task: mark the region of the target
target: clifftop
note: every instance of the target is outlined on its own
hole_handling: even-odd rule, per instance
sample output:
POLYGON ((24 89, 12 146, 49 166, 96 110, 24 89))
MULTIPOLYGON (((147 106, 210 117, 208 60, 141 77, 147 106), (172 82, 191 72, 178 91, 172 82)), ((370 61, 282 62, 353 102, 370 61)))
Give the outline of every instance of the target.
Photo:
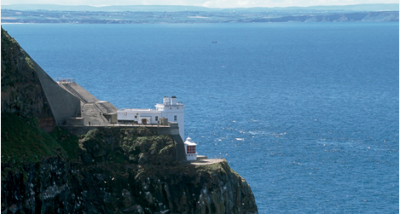
POLYGON ((39 67, 8 33, 2 30, 2 139, 2 213, 177 213, 257 213, 257 209, 251 188, 243 178, 231 169, 226 161, 209 165, 182 165, 176 161, 176 145, 171 135, 158 135, 145 128, 135 128, 107 127, 95 129, 77 137, 56 126, 52 110, 37 74, 39 67))

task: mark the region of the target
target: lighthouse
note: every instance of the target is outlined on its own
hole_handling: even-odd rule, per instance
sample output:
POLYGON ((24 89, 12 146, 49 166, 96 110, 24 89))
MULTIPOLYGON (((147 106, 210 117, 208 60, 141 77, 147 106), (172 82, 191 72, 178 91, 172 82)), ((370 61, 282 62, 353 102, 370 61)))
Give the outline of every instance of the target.
POLYGON ((196 148, 197 144, 194 142, 192 140, 189 136, 184 143, 186 155, 187 160, 189 161, 193 160, 197 160, 197 155, 196 148))
POLYGON ((179 133, 182 139, 184 139, 184 113, 185 107, 182 103, 177 101, 177 97, 173 96, 170 98, 166 96, 166 97, 163 98, 163 103, 161 104, 155 104, 156 110, 162 114, 159 116, 163 117, 168 118, 168 121, 178 123, 179 129, 179 133))

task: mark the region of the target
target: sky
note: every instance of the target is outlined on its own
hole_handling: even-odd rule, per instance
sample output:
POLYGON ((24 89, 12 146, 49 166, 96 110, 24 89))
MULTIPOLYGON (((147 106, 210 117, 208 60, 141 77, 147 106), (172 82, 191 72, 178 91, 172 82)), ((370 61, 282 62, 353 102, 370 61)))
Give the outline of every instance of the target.
POLYGON ((121 5, 175 5, 198 6, 217 8, 251 7, 280 7, 299 6, 304 7, 322 5, 342 5, 365 4, 377 4, 388 3, 386 4, 394 3, 398 4, 400 0, 2 0, 1 5, 14 4, 47 4, 70 5, 87 5, 98 6, 121 5))

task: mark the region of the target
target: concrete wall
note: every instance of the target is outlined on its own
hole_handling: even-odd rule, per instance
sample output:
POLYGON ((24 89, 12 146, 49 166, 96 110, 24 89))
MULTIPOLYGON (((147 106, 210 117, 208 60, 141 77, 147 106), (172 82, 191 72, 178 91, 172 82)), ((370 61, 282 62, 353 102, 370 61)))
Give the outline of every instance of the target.
POLYGON ((94 126, 92 125, 99 126, 106 126, 110 124, 108 121, 109 120, 105 118, 102 111, 100 110, 96 104, 97 103, 87 103, 82 105, 81 116, 85 119, 84 124, 88 126, 94 126))
POLYGON ((179 125, 179 134, 180 134, 182 139, 186 138, 185 137, 184 132, 184 110, 181 106, 181 109, 173 110, 167 110, 161 111, 161 117, 169 118, 168 119, 168 121, 172 122, 180 124, 179 125), (175 119, 175 115, 177 119, 176 121, 175 119))
POLYGON ((84 124, 84 118, 82 117, 70 117, 72 118, 67 118, 67 120, 66 125, 71 126, 83 126, 84 124))
POLYGON ((67 118, 72 117, 76 117, 80 116, 80 100, 59 86, 37 63, 33 61, 34 67, 39 78, 42 87, 55 119, 57 125, 65 125, 67 118))
POLYGON ((78 84, 74 82, 60 82, 59 86, 73 95, 78 98, 81 102, 81 109, 80 114, 84 119, 84 125, 89 126, 106 126, 110 124, 114 124, 117 123, 117 108, 108 101, 100 101, 86 90, 78 84))
POLYGON ((171 135, 173 138, 175 142, 176 148, 176 156, 178 161, 186 161, 186 154, 185 149, 184 142, 180 135, 178 123, 169 123, 170 125, 170 127, 149 127, 149 129, 157 133, 158 134, 167 135, 171 135))
POLYGON ((86 90, 83 88, 78 84, 74 82, 68 82, 64 83, 62 83, 61 82, 60 87, 62 87, 77 97, 84 103, 94 103, 99 101, 99 100, 86 90))
POLYGON ((118 122, 117 117, 117 113, 111 113, 107 114, 103 114, 103 116, 107 119, 109 123, 113 124, 117 124, 118 122))

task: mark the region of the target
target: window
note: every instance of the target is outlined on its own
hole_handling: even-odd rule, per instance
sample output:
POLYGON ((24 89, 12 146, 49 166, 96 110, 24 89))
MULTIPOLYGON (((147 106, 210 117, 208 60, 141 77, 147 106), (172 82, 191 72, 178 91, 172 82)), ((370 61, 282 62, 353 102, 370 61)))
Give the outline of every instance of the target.
POLYGON ((135 115, 135 119, 137 119, 137 115, 135 115))
POLYGON ((177 115, 174 116, 174 121, 177 121, 177 115))
POLYGON ((158 116, 155 116, 155 121, 158 121, 158 116))
POLYGON ((196 153, 195 148, 195 146, 187 146, 187 154, 195 154, 196 153))

